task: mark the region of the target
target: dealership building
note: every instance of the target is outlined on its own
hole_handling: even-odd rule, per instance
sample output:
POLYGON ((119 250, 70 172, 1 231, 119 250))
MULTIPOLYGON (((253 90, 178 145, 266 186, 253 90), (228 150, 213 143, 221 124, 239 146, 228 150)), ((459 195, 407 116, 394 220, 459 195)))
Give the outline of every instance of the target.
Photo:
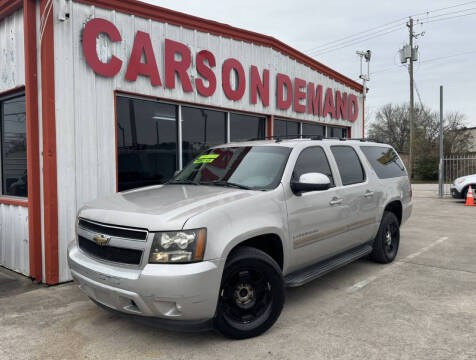
POLYGON ((364 132, 364 99, 362 85, 281 42, 275 38, 132 0, 1 0, 0 9, 0 265, 50 285, 70 280, 66 254, 67 246, 74 236, 77 209, 94 198, 146 185, 162 183, 208 147, 224 143, 277 136, 293 136, 362 137, 364 132))

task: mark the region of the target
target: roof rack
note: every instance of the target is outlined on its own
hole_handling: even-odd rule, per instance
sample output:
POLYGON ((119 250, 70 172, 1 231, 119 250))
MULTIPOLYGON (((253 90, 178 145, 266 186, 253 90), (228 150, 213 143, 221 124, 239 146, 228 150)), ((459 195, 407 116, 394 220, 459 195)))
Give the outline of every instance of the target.
POLYGON ((250 141, 275 140, 276 142, 280 142, 284 140, 331 140, 348 141, 348 140, 364 142, 374 142, 379 143, 381 142, 371 138, 356 138, 334 137, 325 137, 321 135, 297 135, 299 136, 293 135, 275 135, 271 136, 266 136, 263 138, 254 138, 241 141, 250 141))

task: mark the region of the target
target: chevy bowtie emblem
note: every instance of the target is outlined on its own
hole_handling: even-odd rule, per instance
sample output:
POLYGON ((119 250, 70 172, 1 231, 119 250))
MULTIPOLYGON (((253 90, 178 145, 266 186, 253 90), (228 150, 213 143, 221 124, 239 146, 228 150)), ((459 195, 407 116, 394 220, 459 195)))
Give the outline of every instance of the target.
POLYGON ((106 246, 109 242, 111 238, 101 234, 98 234, 94 236, 93 239, 96 244, 100 246, 106 246))

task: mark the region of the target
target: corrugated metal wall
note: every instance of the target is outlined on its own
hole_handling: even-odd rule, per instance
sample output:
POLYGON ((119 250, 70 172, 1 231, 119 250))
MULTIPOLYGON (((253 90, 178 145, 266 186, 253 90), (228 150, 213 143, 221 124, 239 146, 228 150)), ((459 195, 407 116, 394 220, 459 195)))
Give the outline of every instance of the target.
POLYGON ((0 265, 21 273, 29 276, 29 250, 28 227, 28 208, 10 205, 0 204, 0 265))
MULTIPOLYGON (((1 265, 29 276, 29 250, 28 227, 28 208, 10 205, 0 204, 0 265, 1 265)), ((0 92, 3 92, 25 85, 25 68, 24 49, 23 26, 23 11, 20 10, 0 21, 0 92)))
POLYGON ((21 86, 25 84, 25 70, 23 24, 23 11, 20 10, 0 21, 0 92, 2 92, 21 86))
MULTIPOLYGON (((272 49, 175 26, 81 4, 73 1, 70 19, 64 22, 55 21, 55 56, 58 60, 55 64, 57 152, 58 169, 59 239, 60 282, 70 278, 66 260, 66 248, 74 233, 75 213, 85 202, 103 195, 114 193, 116 189, 114 89, 188 102, 267 114, 272 114, 310 120, 305 114, 296 114, 292 110, 286 111, 277 110, 274 98, 277 71, 286 74, 292 78, 297 77, 339 90, 356 94, 361 100, 361 95, 345 86, 332 80, 272 49), (165 81, 163 52, 165 37, 188 45, 194 54, 203 49, 210 50, 216 57, 217 92, 211 97, 205 98, 195 93, 182 93, 180 82, 174 91, 163 87, 151 87, 149 79, 139 76, 136 82, 128 82, 124 78, 135 35, 138 30, 150 33, 162 81, 165 81), (248 87, 241 101, 234 102, 226 98, 221 88, 221 64, 228 58, 238 58, 246 70, 254 64, 261 70, 270 69, 270 81, 271 103, 268 109, 259 104, 250 106, 248 87), (112 52, 124 62, 120 73, 112 79, 97 76, 87 64, 82 51, 81 36, 84 25, 88 20, 95 17, 106 19, 114 23, 122 34, 122 42, 111 44, 106 37, 98 39, 98 54, 106 62, 112 52)), ((351 126, 354 137, 362 133, 362 103, 360 103, 360 118, 352 125, 348 122, 328 119, 313 119, 322 122, 351 126)), ((191 70, 190 76, 197 77, 195 70, 191 70)))

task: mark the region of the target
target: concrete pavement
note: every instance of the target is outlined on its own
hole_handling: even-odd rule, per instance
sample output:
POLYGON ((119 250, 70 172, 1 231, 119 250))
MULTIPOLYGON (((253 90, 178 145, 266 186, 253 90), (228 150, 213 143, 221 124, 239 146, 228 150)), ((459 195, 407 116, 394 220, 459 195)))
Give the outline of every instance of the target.
POLYGON ((390 265, 379 265, 366 260, 361 260, 302 287, 288 290, 286 303, 282 315, 273 328, 261 337, 242 341, 230 341, 215 333, 175 333, 148 327, 112 314, 97 307, 71 283, 51 288, 41 287, 0 297, 0 359, 254 359, 476 359, 476 229, 474 221, 476 209, 463 206, 463 202, 450 199, 436 199, 436 185, 414 185, 414 213, 410 220, 402 229, 400 250, 396 261, 390 265))

